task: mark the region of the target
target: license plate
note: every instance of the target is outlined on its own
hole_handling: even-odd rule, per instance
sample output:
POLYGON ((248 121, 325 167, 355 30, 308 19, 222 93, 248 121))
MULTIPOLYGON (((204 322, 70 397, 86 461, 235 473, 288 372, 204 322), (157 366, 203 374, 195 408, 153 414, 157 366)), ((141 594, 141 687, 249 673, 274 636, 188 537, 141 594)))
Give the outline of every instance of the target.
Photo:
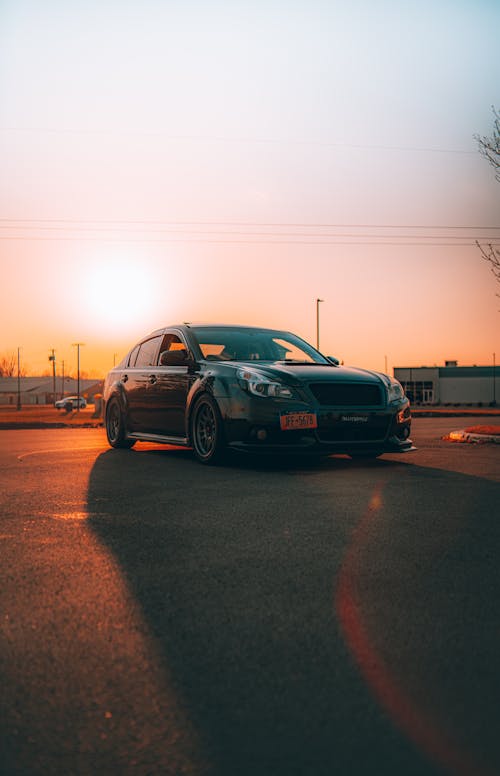
POLYGON ((317 428, 318 425, 316 413, 309 413, 291 412, 280 415, 280 422, 281 430, 287 430, 304 429, 317 428))

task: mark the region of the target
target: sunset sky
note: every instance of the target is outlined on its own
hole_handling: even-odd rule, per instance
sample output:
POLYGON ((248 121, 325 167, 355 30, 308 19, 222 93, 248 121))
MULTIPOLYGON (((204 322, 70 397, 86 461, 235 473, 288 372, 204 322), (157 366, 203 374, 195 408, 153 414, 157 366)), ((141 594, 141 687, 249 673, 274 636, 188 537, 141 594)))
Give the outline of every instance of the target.
POLYGON ((491 364, 494 351, 500 361, 500 289, 474 243, 476 239, 500 244, 500 186, 490 165, 479 155, 474 134, 492 134, 492 105, 500 106, 499 0, 137 0, 0 0, 0 356, 21 348, 21 361, 32 375, 48 369, 50 348, 69 373, 76 368, 75 342, 82 342, 81 369, 102 374, 138 339, 154 328, 181 321, 210 321, 264 325, 291 330, 316 344, 316 298, 321 298, 321 350, 353 364, 392 371, 393 366, 443 364, 445 359, 458 359, 460 364, 491 364))

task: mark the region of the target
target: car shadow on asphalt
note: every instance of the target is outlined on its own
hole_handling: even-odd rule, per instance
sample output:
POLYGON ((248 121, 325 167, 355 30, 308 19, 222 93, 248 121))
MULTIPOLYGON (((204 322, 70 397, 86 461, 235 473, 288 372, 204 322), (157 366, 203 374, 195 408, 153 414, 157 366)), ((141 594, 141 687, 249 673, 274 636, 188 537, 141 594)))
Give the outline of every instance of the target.
MULTIPOLYGON (((325 455, 319 456, 315 454, 256 454, 244 452, 233 452, 227 454, 220 462, 208 468, 217 470, 268 471, 307 471, 316 472, 330 469, 355 468, 389 467, 401 465, 403 461, 382 458, 353 458, 348 455, 325 455)), ((201 466, 196 460, 191 448, 172 447, 144 445, 134 447, 134 452, 149 456, 158 456, 167 460, 171 459, 190 460, 196 468, 201 466)))
MULTIPOLYGON (((462 598, 467 602, 467 584, 498 586, 498 572, 477 556, 468 577, 464 571, 471 545, 456 538, 458 529, 470 528, 469 513, 487 521, 493 492, 472 490, 466 476, 411 467, 394 460, 361 462, 335 456, 319 461, 259 461, 242 455, 224 466, 201 467, 186 450, 107 451, 98 457, 90 476, 87 505, 90 528, 114 558, 141 611, 178 695, 201 739, 204 759, 216 776, 367 774, 377 772, 423 776, 442 773, 430 764, 379 710, 346 643, 334 606, 336 581, 357 525, 383 482, 384 532, 388 523, 395 541, 380 536, 373 579, 363 580, 370 605, 365 612, 382 647, 389 631, 394 634, 391 657, 402 673, 421 659, 425 672, 432 663, 429 632, 447 644, 445 625, 450 626, 462 651, 477 646, 477 633, 470 637, 463 628, 462 598), (407 603, 380 589, 380 569, 395 562, 397 583, 403 557, 409 561, 412 606, 417 608, 416 626, 407 603), (447 596, 453 583, 458 599, 449 611, 447 596), (450 515, 449 494, 460 502, 460 509, 450 515), (381 603, 374 591, 389 598, 381 603)), ((484 705, 494 720, 494 693, 485 686, 484 705)), ((476 597, 464 609, 477 622, 476 597)), ((418 694, 421 678, 418 672, 411 679, 418 694)), ((453 697, 453 676, 448 676, 447 692, 453 697)), ((478 692, 476 686, 465 689, 471 696, 478 692)))

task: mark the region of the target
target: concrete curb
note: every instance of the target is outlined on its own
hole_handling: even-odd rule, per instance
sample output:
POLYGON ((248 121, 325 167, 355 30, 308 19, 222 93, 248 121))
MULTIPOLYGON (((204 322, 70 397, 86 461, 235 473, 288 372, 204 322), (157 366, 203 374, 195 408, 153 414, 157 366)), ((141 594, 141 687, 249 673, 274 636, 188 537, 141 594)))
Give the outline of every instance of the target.
POLYGON ((500 415, 500 409, 463 409, 457 408, 455 409, 439 408, 434 409, 430 408, 416 408, 412 406, 411 411, 412 417, 467 417, 471 416, 480 417, 494 417, 498 418, 500 415))
POLYGON ((103 421, 76 423, 32 421, 22 422, 13 422, 0 422, 0 430, 23 430, 38 429, 71 428, 77 429, 88 428, 103 428, 103 421))
POLYGON ((500 435, 482 434, 473 433, 463 430, 458 430, 451 432, 442 439, 447 441, 471 443, 476 443, 480 444, 485 443, 489 443, 500 444, 500 435))

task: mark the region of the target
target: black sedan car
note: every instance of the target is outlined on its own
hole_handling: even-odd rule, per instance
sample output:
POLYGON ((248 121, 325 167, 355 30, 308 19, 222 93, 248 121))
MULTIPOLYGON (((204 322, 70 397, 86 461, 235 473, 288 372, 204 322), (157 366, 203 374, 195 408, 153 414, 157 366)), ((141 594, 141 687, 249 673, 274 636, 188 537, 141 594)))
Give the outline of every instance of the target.
POLYGON ((327 358, 302 339, 289 332, 253 327, 221 325, 194 325, 185 323, 160 329, 140 340, 120 363, 106 377, 104 391, 106 433, 111 446, 128 448, 139 440, 191 446, 198 460, 204 463, 216 462, 229 450, 269 453, 310 452, 321 454, 346 453, 354 457, 375 457, 384 453, 405 452, 414 448, 410 439, 410 405, 399 382, 384 374, 340 365, 336 359, 327 358))

